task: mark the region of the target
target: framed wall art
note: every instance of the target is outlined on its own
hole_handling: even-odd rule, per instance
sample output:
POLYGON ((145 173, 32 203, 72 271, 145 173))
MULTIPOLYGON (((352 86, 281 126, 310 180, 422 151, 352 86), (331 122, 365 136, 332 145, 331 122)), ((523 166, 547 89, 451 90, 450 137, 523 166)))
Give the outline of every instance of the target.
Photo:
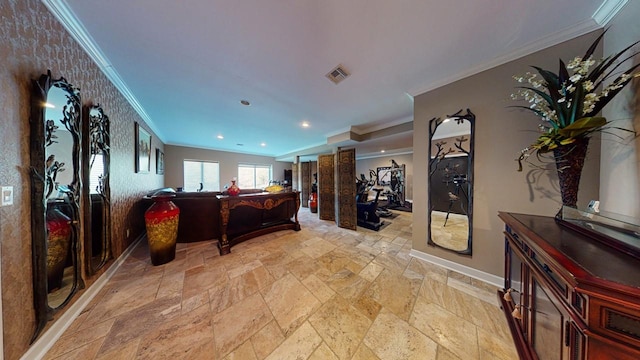
POLYGON ((150 164, 151 142, 152 138, 150 133, 142 127, 136 121, 135 126, 135 135, 136 139, 135 154, 136 158, 135 163, 135 169, 136 173, 150 173, 150 164))
POLYGON ((160 175, 164 174, 164 155, 162 151, 160 149, 156 148, 156 174, 160 175))

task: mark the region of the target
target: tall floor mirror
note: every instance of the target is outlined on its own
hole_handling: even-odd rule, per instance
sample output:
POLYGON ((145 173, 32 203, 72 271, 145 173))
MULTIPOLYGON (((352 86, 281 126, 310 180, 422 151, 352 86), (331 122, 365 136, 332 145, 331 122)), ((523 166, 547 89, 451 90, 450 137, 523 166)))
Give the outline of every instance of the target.
POLYGON ((429 197, 428 210, 428 243, 460 254, 472 255, 472 221, 473 199, 473 175, 475 116, 468 108, 464 114, 461 110, 452 115, 448 115, 444 118, 434 118, 430 120, 429 129, 429 170, 428 179, 429 183, 428 192, 429 197))
POLYGON ((81 106, 79 90, 62 78, 54 80, 49 72, 33 82, 33 90, 31 108, 30 140, 32 208, 32 238, 34 301, 37 322, 32 341, 36 339, 46 324, 56 311, 64 307, 83 284, 80 274, 79 237, 82 219, 79 213, 81 194, 80 165, 81 133, 81 106))
POLYGON ((111 257, 111 226, 109 173, 110 167, 110 126, 109 119, 101 106, 96 104, 88 107, 84 111, 83 134, 87 134, 83 143, 85 157, 83 164, 85 205, 84 212, 85 258, 87 271, 90 275, 95 273, 104 266, 111 257))

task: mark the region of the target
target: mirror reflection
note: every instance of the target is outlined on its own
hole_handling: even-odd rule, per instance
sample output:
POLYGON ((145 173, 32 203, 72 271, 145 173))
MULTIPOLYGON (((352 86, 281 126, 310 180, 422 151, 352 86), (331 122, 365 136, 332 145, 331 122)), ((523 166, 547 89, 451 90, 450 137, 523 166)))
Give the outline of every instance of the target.
POLYGON ((461 110, 452 115, 448 115, 444 118, 435 118, 430 120, 429 141, 429 215, 428 240, 429 244, 441 247, 462 254, 471 255, 472 226, 473 156, 474 131, 475 115, 468 110, 464 115, 461 110))
POLYGON ((85 252, 87 256, 88 270, 93 273, 100 269, 109 259, 111 253, 110 206, 109 169, 110 159, 109 136, 109 119, 99 105, 93 105, 86 112, 88 118, 85 122, 88 126, 88 147, 85 174, 89 174, 84 180, 87 187, 84 194, 88 194, 88 205, 85 210, 86 214, 85 225, 85 252))
POLYGON ((73 114, 69 102, 69 94, 63 89, 55 85, 47 93, 47 104, 45 114, 46 145, 45 150, 47 182, 46 205, 47 244, 47 278, 48 300, 49 306, 56 308, 63 304, 70 295, 75 283, 74 258, 71 244, 75 239, 76 232, 74 221, 78 213, 74 207, 74 188, 77 188, 77 179, 74 179, 74 138, 72 134, 74 130, 73 117, 78 115, 73 114))
POLYGON ((64 78, 52 80, 49 72, 34 83, 32 106, 31 137, 32 213, 32 234, 34 290, 34 303, 36 312, 37 326, 32 341, 36 338, 47 322, 57 310, 66 305, 80 286, 78 239, 80 224, 79 207, 81 188, 79 169, 81 111, 79 91, 66 82, 64 78))

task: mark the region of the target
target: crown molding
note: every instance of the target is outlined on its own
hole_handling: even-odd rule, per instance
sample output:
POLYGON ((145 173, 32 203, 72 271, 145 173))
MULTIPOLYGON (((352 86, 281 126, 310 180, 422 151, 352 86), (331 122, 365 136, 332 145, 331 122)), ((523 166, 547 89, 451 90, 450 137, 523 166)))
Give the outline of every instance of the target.
POLYGON ((606 26, 619 11, 627 4, 628 0, 604 0, 600 7, 595 12, 592 17, 600 26, 606 26))
POLYGON ((112 65, 83 25, 69 7, 65 0, 41 0, 42 2, 77 42, 96 64, 99 68, 124 97, 160 140, 164 143, 164 137, 150 117, 112 65))
POLYGON ((441 87, 490 69, 552 46, 588 33, 601 28, 601 26, 593 19, 589 19, 577 24, 564 30, 551 34, 536 41, 525 45, 524 46, 509 53, 502 55, 487 62, 471 68, 452 76, 419 88, 413 89, 407 92, 414 97, 424 93, 441 87))

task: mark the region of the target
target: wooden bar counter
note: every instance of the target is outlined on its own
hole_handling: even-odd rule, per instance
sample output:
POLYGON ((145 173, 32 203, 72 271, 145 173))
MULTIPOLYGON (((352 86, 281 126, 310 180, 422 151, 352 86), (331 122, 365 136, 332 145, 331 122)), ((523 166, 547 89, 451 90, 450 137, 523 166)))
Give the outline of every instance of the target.
POLYGON ((230 247, 248 239, 265 234, 277 231, 291 229, 299 232, 300 226, 297 216, 300 205, 300 194, 297 190, 292 192, 244 194, 237 196, 221 195, 217 196, 220 208, 219 218, 220 226, 219 250, 221 255, 230 254, 230 247))

